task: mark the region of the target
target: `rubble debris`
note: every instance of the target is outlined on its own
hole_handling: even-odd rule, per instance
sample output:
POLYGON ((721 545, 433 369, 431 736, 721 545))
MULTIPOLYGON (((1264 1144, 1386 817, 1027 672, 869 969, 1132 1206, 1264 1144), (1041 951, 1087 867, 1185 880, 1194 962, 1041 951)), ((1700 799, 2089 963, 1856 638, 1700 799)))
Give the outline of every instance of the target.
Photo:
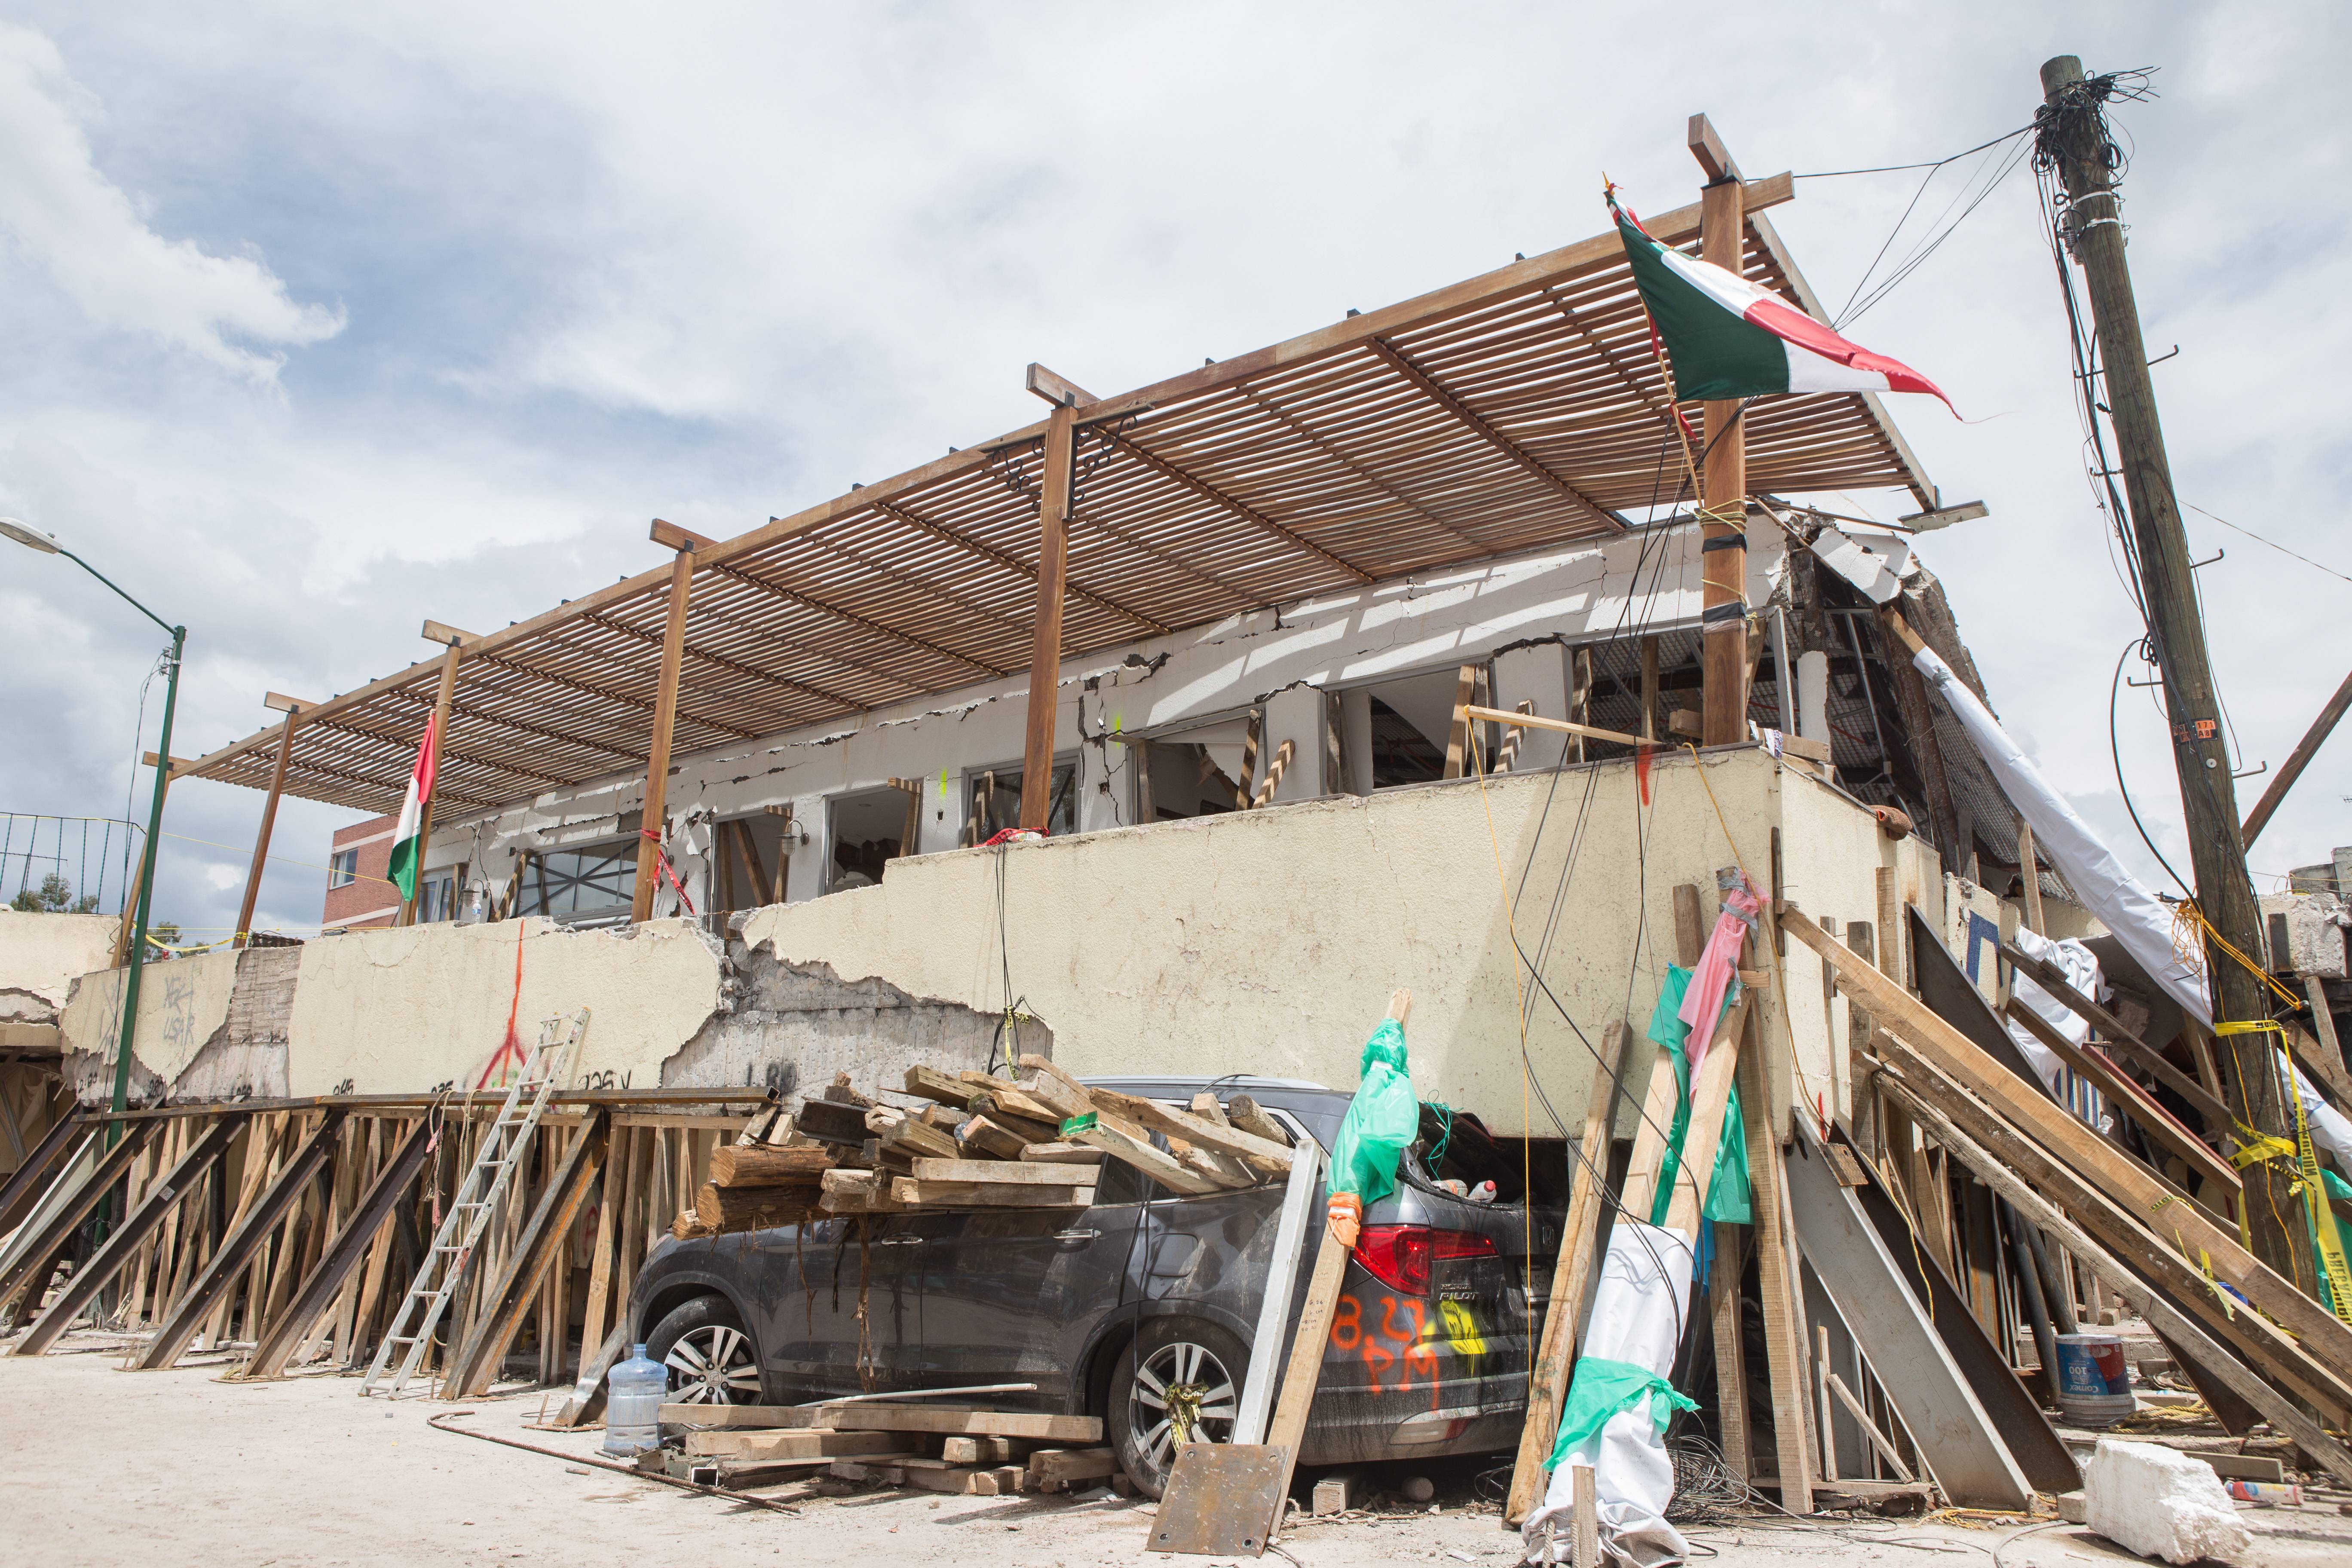
POLYGON ((2231 1563, 2247 1562, 2252 1548, 2252 1534, 2237 1516, 2231 1498, 2211 1468, 2197 1459, 2158 1445, 2103 1437, 2084 1471, 2084 1523, 2094 1531, 2138 1554, 2183 1565, 2204 1558, 2231 1563))

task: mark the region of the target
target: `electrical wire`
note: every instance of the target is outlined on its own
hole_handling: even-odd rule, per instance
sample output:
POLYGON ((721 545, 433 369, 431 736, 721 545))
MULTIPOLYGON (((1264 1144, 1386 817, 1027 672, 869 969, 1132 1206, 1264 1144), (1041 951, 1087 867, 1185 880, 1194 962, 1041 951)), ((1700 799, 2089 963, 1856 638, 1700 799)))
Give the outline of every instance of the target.
POLYGON ((2033 143, 2024 139, 2032 130, 2030 126, 1932 165, 1843 308, 1829 324, 1841 331, 1867 312, 1917 271, 2030 155, 2033 143), (1884 279, 1873 283, 1880 265, 1942 169, 1951 162, 2015 141, 2018 144, 2006 153, 1988 160, 1989 178, 1981 169, 1946 205, 1928 233, 1884 279))
POLYGON ((2352 577, 2319 563, 2191 503, 2182 503, 2207 518, 2315 569, 2347 583, 2352 583, 2352 577))
POLYGON ((2142 639, 2136 638, 2126 644, 2117 661, 2111 685, 2110 711, 2110 750, 2118 790, 2135 827, 2143 842, 2173 881, 2188 894, 2194 895, 2191 887, 2174 868, 2153 842, 2136 809, 2121 768, 2117 725, 2117 707, 2124 665, 2135 648, 2145 648, 2142 639))
POLYGON ((1793 174, 1791 179, 1811 179, 1849 176, 1923 169, 1935 169, 1990 148, 2031 131, 2034 128, 2030 124, 1958 153, 1936 161, 1864 168, 1793 174))

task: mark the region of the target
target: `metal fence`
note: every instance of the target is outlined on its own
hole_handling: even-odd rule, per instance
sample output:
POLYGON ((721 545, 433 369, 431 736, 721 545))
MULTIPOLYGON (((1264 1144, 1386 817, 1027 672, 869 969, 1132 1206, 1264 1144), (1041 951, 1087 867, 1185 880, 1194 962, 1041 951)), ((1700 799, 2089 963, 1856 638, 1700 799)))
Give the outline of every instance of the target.
POLYGON ((143 828, 122 819, 0 812, 0 900, 20 910, 119 914, 137 880, 143 828))

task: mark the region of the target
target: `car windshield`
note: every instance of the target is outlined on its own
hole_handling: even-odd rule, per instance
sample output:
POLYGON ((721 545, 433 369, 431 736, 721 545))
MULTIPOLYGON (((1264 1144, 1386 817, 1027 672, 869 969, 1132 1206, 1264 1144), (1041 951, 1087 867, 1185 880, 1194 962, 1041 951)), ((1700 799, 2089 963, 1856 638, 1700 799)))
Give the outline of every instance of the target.
POLYGON ((1328 1151, 1334 1142, 1352 1096, 1348 1093, 1309 1085, 1246 1078, 1228 1078, 1214 1079, 1104 1078, 1084 1080, 1181 1107, 1203 1089, 1213 1090, 1222 1104, 1239 1095, 1246 1095, 1265 1110, 1290 1113, 1328 1151))

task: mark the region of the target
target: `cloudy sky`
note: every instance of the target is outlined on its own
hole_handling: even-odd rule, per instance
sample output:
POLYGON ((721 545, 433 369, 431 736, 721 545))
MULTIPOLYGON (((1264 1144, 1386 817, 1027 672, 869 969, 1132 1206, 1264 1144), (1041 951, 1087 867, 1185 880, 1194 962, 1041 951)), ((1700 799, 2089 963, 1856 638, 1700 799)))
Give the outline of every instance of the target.
MULTIPOLYGON (((656 562, 649 516, 723 536, 1034 417, 1021 367, 1034 358, 1103 393, 1143 383, 1601 230, 1603 170, 1645 211, 1693 199, 1684 117, 1706 110, 1751 175, 1938 159, 2027 122, 2045 56, 2075 51, 2095 69, 2156 65, 2159 100, 2125 108, 2133 263, 2156 372, 2181 500, 2347 574, 2346 426, 2326 390, 2352 349, 2345 201, 2347 20, 2332 6, 2009 5, 1812 5, 1617 22, 1563 5, 1098 5, 611 6, 0 3, 0 509, 55 531, 191 637, 174 752, 196 755, 260 726, 266 689, 324 698, 418 658, 421 617, 489 628, 656 562)), ((2110 676, 2137 624, 2084 479, 2058 293, 2029 174, 2019 171, 1853 331, 1940 380, 1970 423, 1909 398, 1896 413, 1948 500, 1984 498, 1993 517, 1926 542, 2002 715, 2129 859, 2164 884, 2124 819, 2106 741, 2110 676)), ((0 545, 0 810, 121 816, 154 629, 68 563, 0 545)), ((2190 511, 2215 658, 2245 765, 2278 764, 2351 662, 2352 584, 2190 511)), ((198 782, 174 795, 157 913, 212 935, 233 922, 244 858, 255 826, 257 794, 198 782)), ((1821 295, 1843 302, 1865 275, 1917 188, 1918 173, 1806 181, 1775 218, 1821 295)), ((2352 738, 2336 739, 2252 854, 2274 875, 2351 840, 2352 738)), ((2122 769, 2159 846, 2185 870, 2177 796, 2150 693, 2124 694, 2122 769)), ((265 884, 263 923, 316 925, 321 873, 280 863, 265 884)), ((289 801, 277 847, 311 863, 349 813, 289 801)), ((1908 254, 1979 163, 1940 174, 1888 255, 1908 254)))

